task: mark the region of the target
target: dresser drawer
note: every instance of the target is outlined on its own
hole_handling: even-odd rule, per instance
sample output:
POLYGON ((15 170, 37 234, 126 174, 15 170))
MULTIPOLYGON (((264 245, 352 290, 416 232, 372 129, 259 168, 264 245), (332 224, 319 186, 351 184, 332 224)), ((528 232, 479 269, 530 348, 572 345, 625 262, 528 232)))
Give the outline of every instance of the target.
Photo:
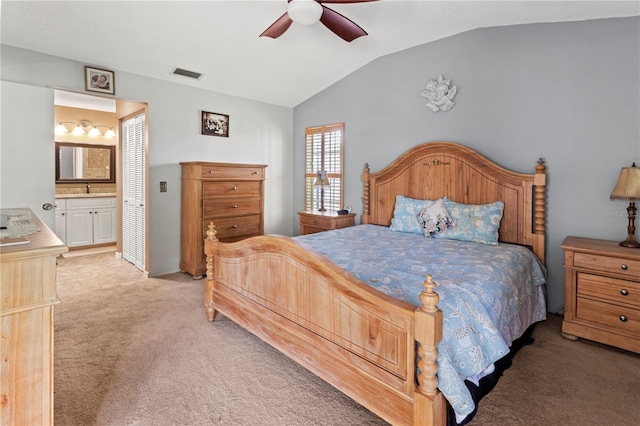
POLYGON ((258 198, 237 198, 239 199, 207 200, 203 200, 203 218, 210 218, 228 216, 236 216, 261 213, 262 201, 258 198))
MULTIPOLYGON (((227 218, 223 218, 213 221, 217 232, 216 236, 219 240, 223 240, 240 236, 244 237, 256 235, 260 235, 260 215, 251 215, 249 216, 227 218)), ((210 221, 206 219, 203 223, 203 235, 206 235, 210 221)))
POLYGON ((201 177, 204 179, 260 179, 264 178, 264 167, 257 166, 253 167, 248 165, 244 166, 229 167, 213 165, 203 165, 201 168, 201 177))
POLYGON ((574 253, 573 267, 595 270, 605 273, 614 273, 620 275, 627 276, 637 281, 640 280, 640 261, 631 259, 621 259, 616 257, 599 255, 584 253, 574 253))
POLYGON ((577 281, 577 291, 578 297, 583 296, 606 300, 618 304, 625 304, 640 308, 640 283, 633 282, 609 277, 578 272, 577 281))
POLYGON ((207 181, 202 183, 202 193, 203 199, 222 197, 245 197, 250 196, 259 197, 261 189, 261 181, 254 182, 248 181, 236 181, 214 182, 207 181))
POLYGON ((592 323, 596 323, 606 327, 634 335, 640 343, 640 311, 637 310, 603 302, 596 301, 580 297, 577 298, 576 319, 583 320, 592 323))

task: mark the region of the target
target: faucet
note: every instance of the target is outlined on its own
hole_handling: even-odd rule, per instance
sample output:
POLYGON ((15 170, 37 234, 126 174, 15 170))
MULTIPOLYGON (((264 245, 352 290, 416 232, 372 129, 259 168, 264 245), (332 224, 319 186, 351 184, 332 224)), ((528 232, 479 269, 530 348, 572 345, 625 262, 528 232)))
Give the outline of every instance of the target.
POLYGON ((86 193, 89 194, 90 192, 90 185, 88 181, 86 184, 86 193))

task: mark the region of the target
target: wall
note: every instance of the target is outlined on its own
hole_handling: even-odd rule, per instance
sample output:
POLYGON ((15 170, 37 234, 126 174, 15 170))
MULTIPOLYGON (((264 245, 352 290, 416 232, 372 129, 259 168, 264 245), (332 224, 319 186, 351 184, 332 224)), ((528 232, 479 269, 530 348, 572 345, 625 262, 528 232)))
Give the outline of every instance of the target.
MULTIPOLYGON (((99 64, 105 68, 115 70, 116 98, 148 103, 149 150, 148 155, 149 179, 149 274, 155 276, 177 271, 179 267, 180 241, 180 161, 206 161, 266 164, 265 205, 265 233, 289 234, 293 224, 292 189, 292 109, 267 104, 119 71, 116 64, 99 64), (230 134, 227 138, 200 135, 201 110, 230 114, 230 134), (159 181, 167 181, 168 193, 159 193, 159 181)), ((84 93, 84 63, 8 46, 1 45, 2 80, 42 87, 51 87, 84 93)), ((51 188, 55 184, 52 177, 51 188)))
MULTIPOLYGON (((361 213, 361 173, 365 162, 369 162, 372 172, 378 171, 407 149, 427 141, 448 140, 470 146, 502 166, 531 174, 539 157, 545 158, 548 175, 548 220, 547 224, 548 308, 551 312, 562 311, 564 304, 563 253, 559 246, 567 235, 574 235, 622 241, 627 233, 626 202, 608 200, 621 167, 640 162, 639 100, 640 88, 640 19, 636 17, 567 23, 536 24, 479 29, 402 51, 375 60, 295 108, 293 133, 296 141, 303 140, 305 127, 345 121, 345 202, 361 213), (448 112, 431 113, 420 94, 427 81, 441 74, 457 86, 456 106, 448 112)), ((304 144, 294 144, 294 211, 304 207, 304 144)))

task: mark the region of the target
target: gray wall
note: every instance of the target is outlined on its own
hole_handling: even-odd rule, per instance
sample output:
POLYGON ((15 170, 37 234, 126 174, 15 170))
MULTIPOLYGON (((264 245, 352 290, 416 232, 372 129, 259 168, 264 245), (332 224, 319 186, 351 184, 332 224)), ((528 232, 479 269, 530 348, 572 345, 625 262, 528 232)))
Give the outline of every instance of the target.
POLYGON ((377 172, 404 151, 423 142, 445 140, 461 143, 477 150, 502 166, 531 174, 539 156, 546 160, 548 176, 547 266, 549 270, 548 291, 548 311, 560 312, 564 305, 563 253, 559 246, 567 235, 573 235, 621 241, 627 236, 626 202, 608 200, 621 167, 640 162, 639 100, 640 88, 640 19, 636 17, 567 23, 535 24, 475 30, 379 58, 296 107, 294 111, 294 211, 304 206, 304 127, 345 121, 345 201, 361 214, 361 172, 366 161, 377 172), (420 94, 427 81, 441 74, 457 85, 456 106, 449 112, 431 113, 420 94))
MULTIPOLYGON (((148 104, 149 145, 148 156, 149 178, 149 272, 152 277, 178 271, 180 252, 180 161, 205 161, 266 164, 265 205, 265 233, 290 234, 294 216, 292 204, 292 109, 263 103, 119 71, 116 64, 99 64, 115 71, 117 98, 148 104), (200 135, 201 110, 230 114, 230 138, 200 135), (168 181, 168 193, 159 193, 159 181, 168 181)), ((84 63, 2 45, 1 80, 39 87, 44 87, 84 92, 84 63)), ((51 103, 34 109, 50 108, 51 115, 33 115, 32 120, 44 119, 51 130, 51 155, 53 159, 54 142, 53 99, 51 94, 51 103)), ((20 163, 21 159, 3 158, 3 162, 20 163)), ((55 177, 52 173, 50 183, 53 195, 55 177)), ((2 122, 3 132, 11 123, 2 122)), ((19 128, 16 134, 29 135, 19 128)), ((22 167, 28 170, 29 162, 23 163, 22 167)))

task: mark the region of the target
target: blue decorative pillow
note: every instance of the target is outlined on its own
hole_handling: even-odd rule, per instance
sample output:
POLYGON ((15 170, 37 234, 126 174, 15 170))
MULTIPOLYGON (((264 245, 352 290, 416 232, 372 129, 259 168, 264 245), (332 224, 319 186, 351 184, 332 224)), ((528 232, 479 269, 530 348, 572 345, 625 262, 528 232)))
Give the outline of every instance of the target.
POLYGON ((421 211, 418 215, 418 220, 422 228, 422 232, 425 237, 430 238, 436 234, 445 230, 453 227, 454 223, 447 210, 443 200, 440 199, 435 201, 430 205, 421 211))
POLYGON ((429 205, 433 203, 433 200, 423 200, 406 197, 401 195, 397 195, 394 210, 394 214, 391 223, 390 230, 400 232, 404 232, 422 234, 422 227, 418 220, 418 214, 429 205))
POLYGON ((500 201, 488 204, 478 205, 462 204, 454 202, 445 197, 444 203, 450 215, 454 222, 454 226, 441 232, 434 234, 433 237, 447 239, 477 242, 485 244, 494 245, 498 245, 498 234, 500 223, 503 214, 504 202, 500 201))

